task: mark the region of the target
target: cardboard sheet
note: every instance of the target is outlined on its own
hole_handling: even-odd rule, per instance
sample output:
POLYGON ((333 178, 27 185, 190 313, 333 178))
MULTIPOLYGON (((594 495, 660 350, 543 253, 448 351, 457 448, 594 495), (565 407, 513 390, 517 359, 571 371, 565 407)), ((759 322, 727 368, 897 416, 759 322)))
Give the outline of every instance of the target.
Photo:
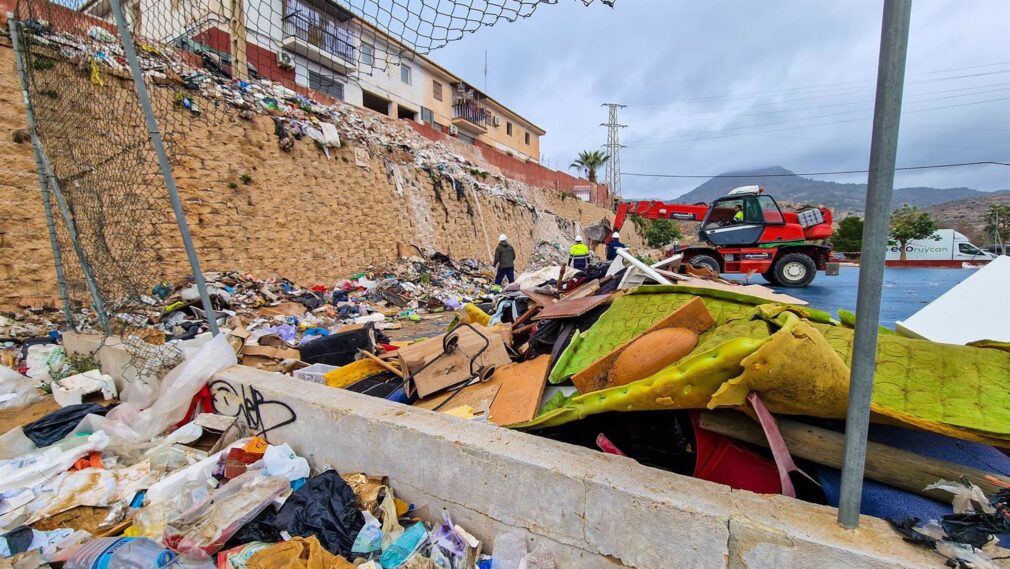
POLYGON ((499 368, 491 380, 500 383, 501 387, 491 407, 490 422, 503 426, 525 422, 535 418, 546 384, 547 374, 551 359, 549 355, 545 354, 532 360, 499 368))

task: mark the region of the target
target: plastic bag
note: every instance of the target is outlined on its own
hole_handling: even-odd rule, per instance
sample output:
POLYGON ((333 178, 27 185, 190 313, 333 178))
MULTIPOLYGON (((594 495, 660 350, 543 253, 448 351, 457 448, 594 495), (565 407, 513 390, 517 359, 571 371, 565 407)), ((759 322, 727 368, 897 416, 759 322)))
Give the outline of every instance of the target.
POLYGON ((84 417, 90 414, 99 415, 106 415, 110 409, 94 403, 67 406, 48 414, 37 420, 22 426, 23 433, 39 448, 49 446, 71 434, 84 417))
POLYGON ((93 451, 100 451, 109 444, 109 437, 104 432, 97 432, 87 437, 78 437, 69 441, 66 449, 56 446, 40 450, 35 453, 0 463, 0 491, 16 488, 30 488, 67 470, 79 459, 93 451))
POLYGON ((308 477, 310 471, 309 466, 305 458, 298 456, 287 443, 280 445, 270 445, 265 452, 262 459, 268 474, 272 476, 282 476, 292 481, 308 477))
POLYGON ((333 554, 351 558, 352 545, 364 524, 364 519, 357 507, 357 499, 353 491, 336 471, 329 470, 309 479, 289 497, 278 512, 268 508, 237 532, 229 545, 236 545, 253 541, 275 542, 281 540, 281 531, 291 536, 307 537, 313 535, 317 536, 325 549, 333 554))
POLYGON ((428 534, 423 522, 418 522, 406 530, 395 542, 385 549, 379 560, 384 569, 393 569, 404 563, 423 543, 427 537, 428 534))
POLYGON ((44 395, 38 388, 38 382, 17 372, 10 368, 0 365, 0 409, 10 409, 22 407, 42 399, 44 395))
POLYGON ((149 569, 167 567, 173 564, 176 558, 175 554, 154 541, 145 538, 123 537, 100 538, 84 544, 72 551, 63 569, 93 569, 106 567, 120 569, 149 569))
POLYGON ((88 416, 80 427, 105 430, 111 437, 137 442, 148 441, 183 419, 194 396, 215 374, 237 364, 237 358, 224 333, 213 338, 167 374, 162 382, 157 400, 148 408, 142 409, 131 403, 125 403, 115 408, 104 418, 88 416))
POLYGON ((939 481, 926 487, 924 490, 941 490, 946 491, 952 494, 952 505, 954 513, 960 514, 967 513, 972 513, 979 511, 983 513, 995 513, 996 509, 990 504, 988 499, 980 488, 969 482, 967 486, 959 482, 955 482, 944 480, 939 481), (976 503, 982 508, 978 511, 972 503, 976 503))
POLYGON ((366 556, 373 552, 381 551, 383 534, 379 520, 366 510, 362 512, 365 519, 365 523, 355 539, 352 548, 352 554, 366 556))
POLYGON ((287 478, 267 476, 261 471, 248 471, 216 490, 178 517, 169 521, 165 531, 164 543, 172 549, 190 557, 201 559, 217 552, 238 529, 254 518, 272 502, 290 490, 287 478))

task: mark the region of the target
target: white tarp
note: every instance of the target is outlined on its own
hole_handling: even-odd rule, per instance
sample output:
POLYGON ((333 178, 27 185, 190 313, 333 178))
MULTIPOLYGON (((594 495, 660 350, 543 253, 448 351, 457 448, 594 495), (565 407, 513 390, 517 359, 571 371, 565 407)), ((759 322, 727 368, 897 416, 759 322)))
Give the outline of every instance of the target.
POLYGON ((896 330, 905 336, 922 338, 936 342, 962 345, 979 340, 1010 341, 1010 256, 999 256, 982 268, 904 321, 896 323, 896 330))

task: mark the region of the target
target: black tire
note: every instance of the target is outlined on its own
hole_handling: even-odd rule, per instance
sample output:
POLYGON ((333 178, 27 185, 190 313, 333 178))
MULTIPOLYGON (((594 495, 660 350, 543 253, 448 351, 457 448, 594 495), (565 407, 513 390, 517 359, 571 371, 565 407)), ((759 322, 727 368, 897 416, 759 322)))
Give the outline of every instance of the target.
POLYGON ((781 284, 776 279, 774 270, 769 270, 769 271, 762 273, 762 277, 769 283, 773 285, 777 285, 781 284))
POLYGON ((786 253, 775 260, 772 271, 775 279, 780 286, 789 287, 805 287, 815 278, 817 268, 813 259, 807 255, 800 253, 786 253))
POLYGON ((689 263, 692 267, 699 268, 703 267, 709 269, 718 275, 721 271, 719 263, 717 259, 708 255, 696 255, 690 259, 689 263))

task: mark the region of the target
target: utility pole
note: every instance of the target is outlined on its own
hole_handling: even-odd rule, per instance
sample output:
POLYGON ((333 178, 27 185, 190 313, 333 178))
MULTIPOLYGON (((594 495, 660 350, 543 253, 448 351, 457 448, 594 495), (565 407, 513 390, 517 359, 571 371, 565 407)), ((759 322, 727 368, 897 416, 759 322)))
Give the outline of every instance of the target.
POLYGON ((856 310, 858 317, 855 325, 850 376, 850 387, 846 423, 843 467, 841 477, 838 519, 843 528, 852 529, 859 527, 859 521, 873 384, 876 363, 878 326, 888 230, 903 92, 911 7, 911 0, 884 0, 882 27, 865 210, 866 214, 863 233, 856 310))
POLYGON ((619 109, 627 107, 626 105, 611 103, 606 103, 601 106, 608 107, 608 122, 600 125, 608 128, 608 135, 606 149, 609 159, 606 163, 605 180, 612 197, 621 198, 621 176, 620 149, 625 147, 619 143, 619 129, 628 126, 619 123, 618 116, 619 109))

